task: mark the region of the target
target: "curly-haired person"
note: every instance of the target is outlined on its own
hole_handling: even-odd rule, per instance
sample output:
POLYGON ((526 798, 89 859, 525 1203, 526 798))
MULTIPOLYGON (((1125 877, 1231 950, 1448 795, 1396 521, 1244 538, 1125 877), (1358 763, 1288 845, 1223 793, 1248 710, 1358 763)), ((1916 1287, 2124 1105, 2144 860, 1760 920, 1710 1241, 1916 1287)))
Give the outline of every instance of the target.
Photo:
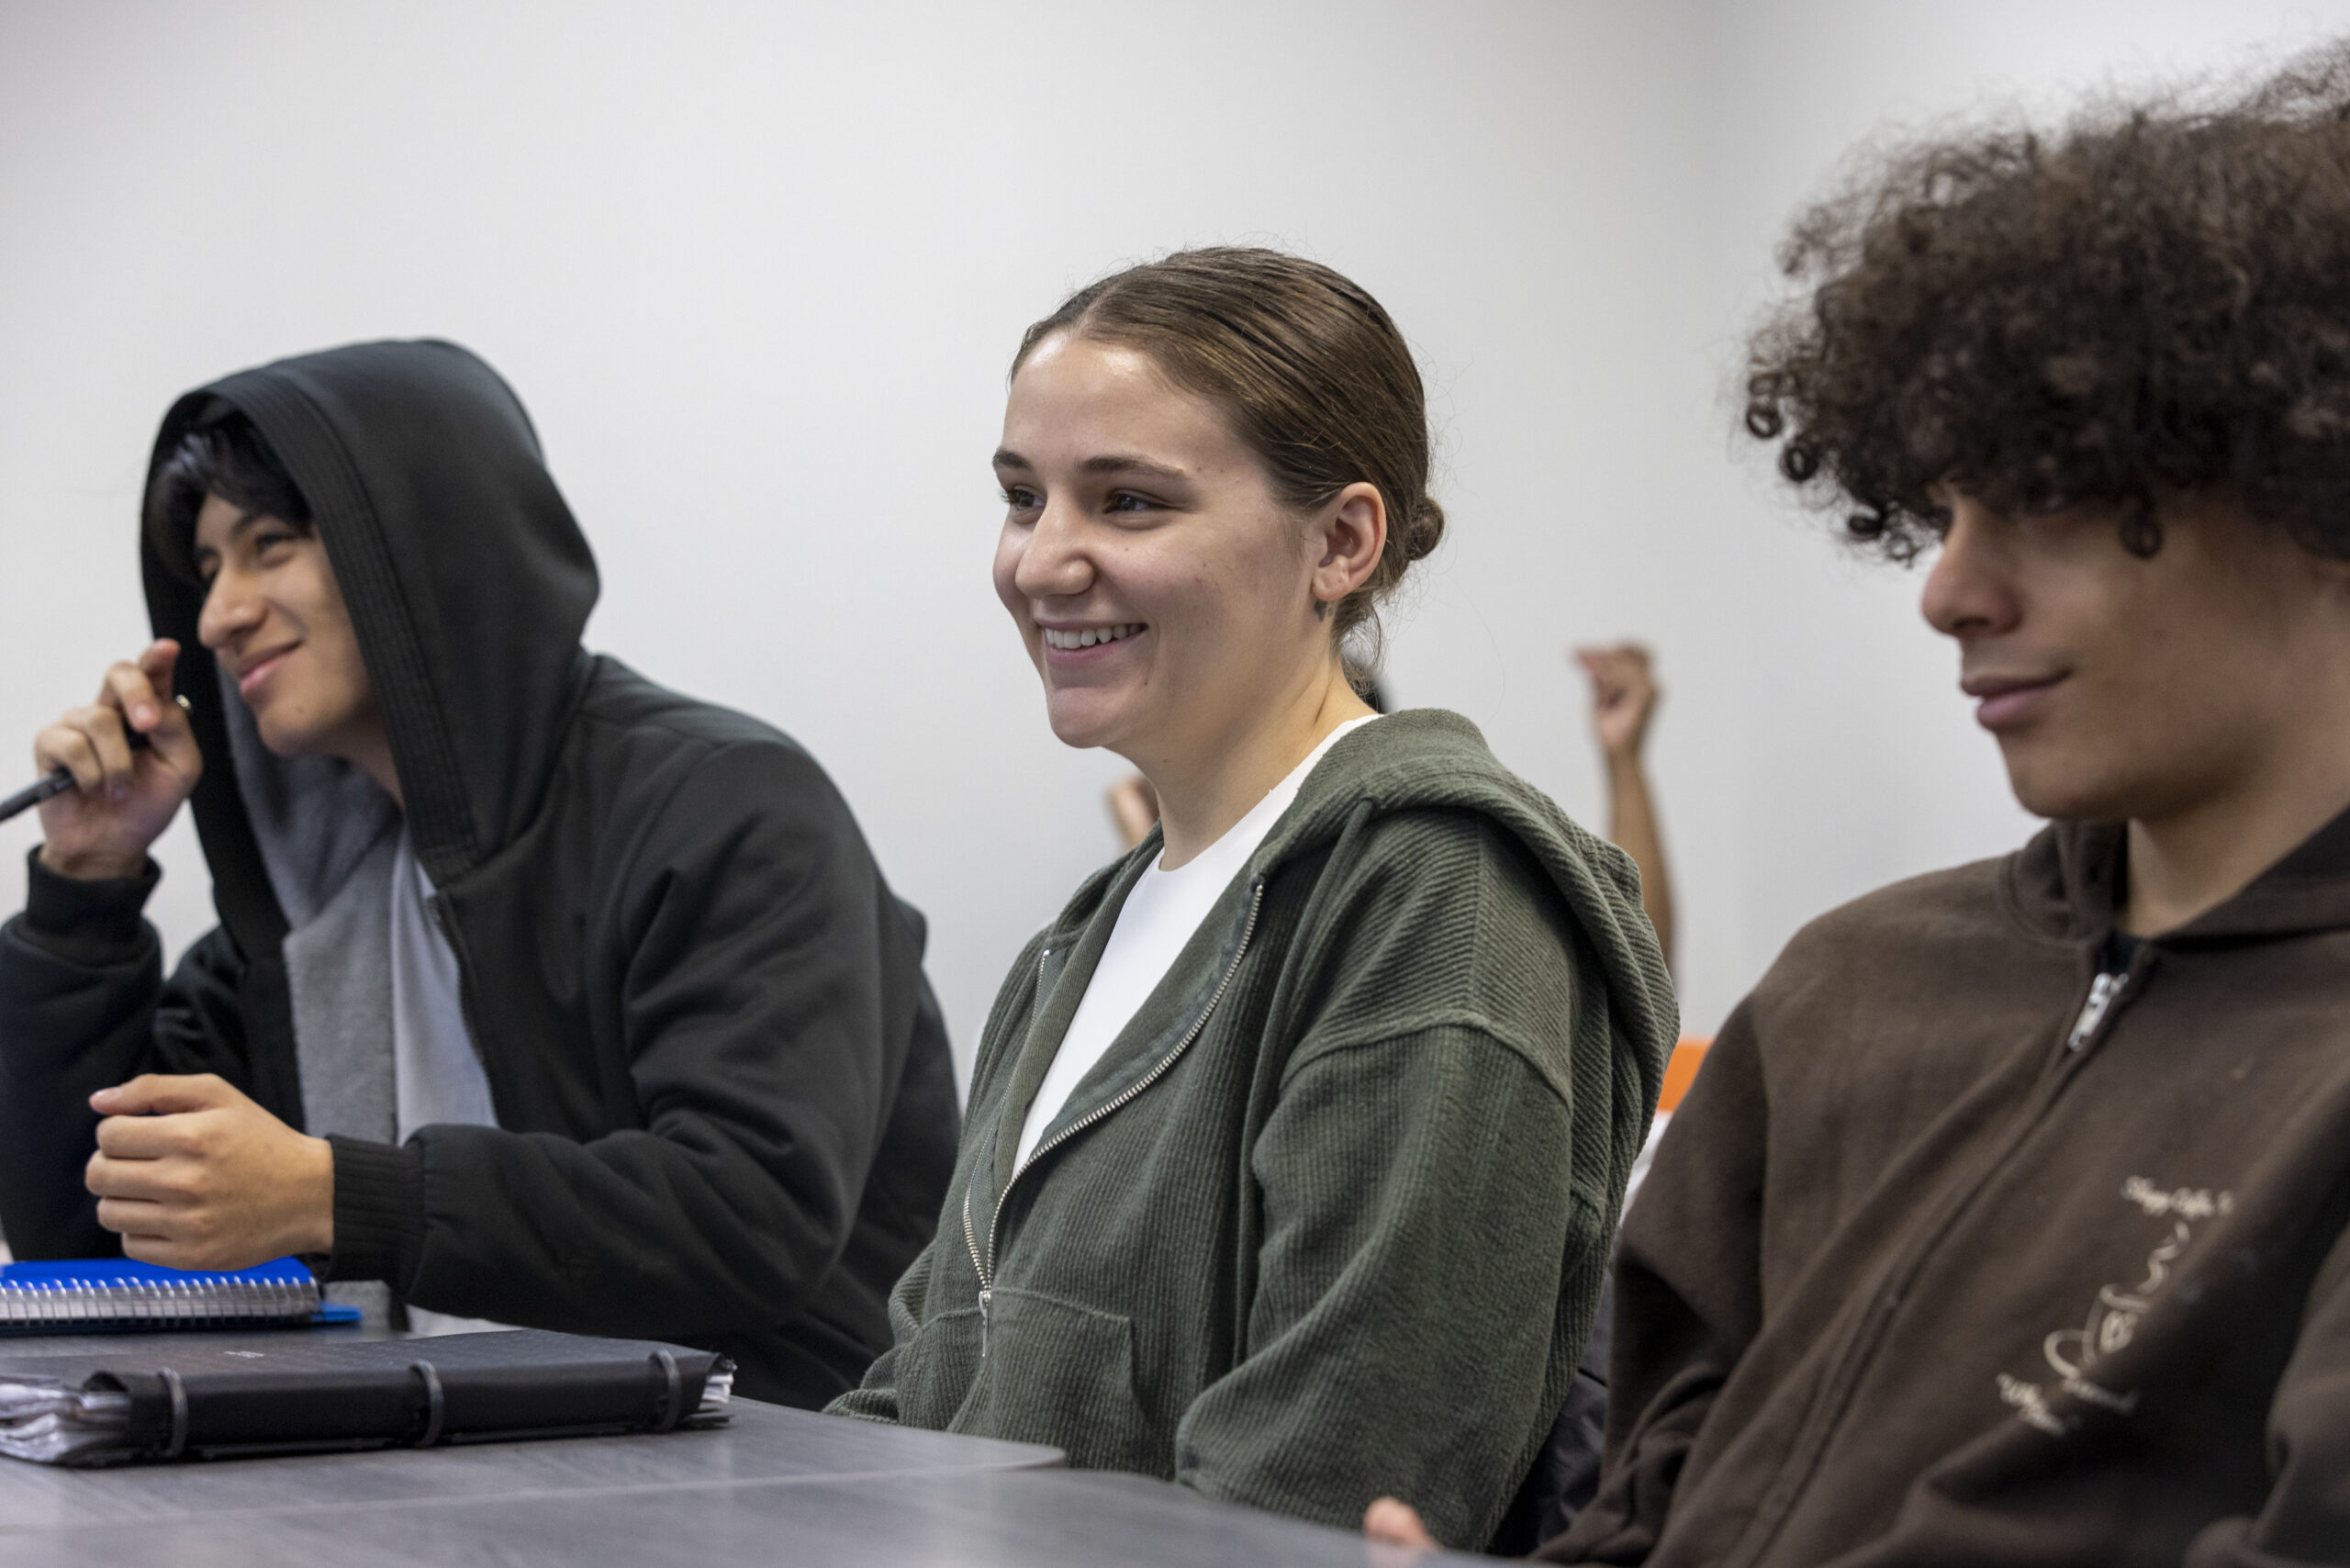
MULTIPOLYGON (((1929 560, 1922 611, 1949 638, 2020 801, 2050 824, 2014 855, 1897 883, 1802 931, 1723 1029, 1627 1221, 1618 1259, 1607 1453, 1598 1497, 1541 1554, 1559 1561, 1669 1565, 2272 1564, 2350 1561, 2350 48, 2315 56, 2248 94, 2103 107, 2050 136, 2003 130, 1900 151, 1799 222, 1783 257, 1800 297, 1753 342, 1747 425, 1863 549, 1929 560)), ((1373 1534, 1410 1539, 1416 1516, 1391 1499, 1371 1509, 1373 1534)))

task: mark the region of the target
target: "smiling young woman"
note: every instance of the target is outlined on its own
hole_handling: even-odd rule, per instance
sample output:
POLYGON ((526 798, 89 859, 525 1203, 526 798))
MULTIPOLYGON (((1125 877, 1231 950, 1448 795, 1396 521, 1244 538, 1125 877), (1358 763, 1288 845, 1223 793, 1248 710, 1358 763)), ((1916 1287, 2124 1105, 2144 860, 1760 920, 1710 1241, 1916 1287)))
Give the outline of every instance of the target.
POLYGON ((1375 299, 1330 269, 1262 249, 1180 252, 1091 285, 1029 330, 1015 359, 996 470, 1007 503, 993 582, 1037 666, 1054 734, 1133 761, 1159 798, 1161 830, 1091 878, 1013 967, 980 1043, 965 1137, 936 1244, 907 1272, 892 1301, 897 1343, 837 1412, 1060 1445, 1077 1465, 1158 1473, 1217 1495, 1338 1524, 1405 1478, 1447 1480, 1444 1540, 1485 1544, 1549 1428, 1588 1332, 1627 1171, 1644 1135, 1676 1019, 1630 864, 1497 763, 1468 722, 1438 710, 1377 717, 1358 693, 1380 600, 1439 539, 1421 383, 1403 338, 1375 299))

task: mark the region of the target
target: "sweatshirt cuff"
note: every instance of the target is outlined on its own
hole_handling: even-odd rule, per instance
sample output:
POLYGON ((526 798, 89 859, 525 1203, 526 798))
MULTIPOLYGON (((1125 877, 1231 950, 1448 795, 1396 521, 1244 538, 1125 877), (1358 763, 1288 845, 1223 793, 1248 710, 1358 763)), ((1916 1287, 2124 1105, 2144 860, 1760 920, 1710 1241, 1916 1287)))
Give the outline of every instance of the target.
POLYGON ((36 946, 69 961, 95 965, 137 958, 148 941, 142 908, 160 880, 161 868, 149 857, 139 874, 129 878, 87 880, 65 877, 43 865, 37 846, 28 854, 26 908, 17 927, 20 933, 36 946))
POLYGON ((329 1135, 334 1162, 333 1249, 327 1265, 326 1279, 382 1281, 404 1295, 417 1270, 424 1232, 424 1159, 421 1145, 397 1146, 329 1135))

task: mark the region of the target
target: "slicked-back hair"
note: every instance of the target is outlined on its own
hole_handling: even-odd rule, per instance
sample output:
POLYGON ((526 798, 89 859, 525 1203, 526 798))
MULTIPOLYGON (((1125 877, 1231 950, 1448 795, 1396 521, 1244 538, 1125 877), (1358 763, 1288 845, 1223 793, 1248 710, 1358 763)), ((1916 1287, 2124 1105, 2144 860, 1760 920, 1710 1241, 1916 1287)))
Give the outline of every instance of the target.
POLYGON ((1335 608, 1332 634, 1359 689, 1377 666, 1380 648, 1379 605, 1442 538, 1446 514, 1427 491, 1430 452, 1423 383, 1408 346, 1386 311, 1368 292, 1326 266, 1268 248, 1216 247, 1184 251, 1111 274, 1080 290, 1026 330, 1011 370, 1014 376, 1040 343, 1063 332, 1138 350, 1174 385, 1219 406, 1263 465, 1281 503, 1304 515, 1358 481, 1375 485, 1385 507, 1388 532, 1382 555, 1370 578, 1335 608))

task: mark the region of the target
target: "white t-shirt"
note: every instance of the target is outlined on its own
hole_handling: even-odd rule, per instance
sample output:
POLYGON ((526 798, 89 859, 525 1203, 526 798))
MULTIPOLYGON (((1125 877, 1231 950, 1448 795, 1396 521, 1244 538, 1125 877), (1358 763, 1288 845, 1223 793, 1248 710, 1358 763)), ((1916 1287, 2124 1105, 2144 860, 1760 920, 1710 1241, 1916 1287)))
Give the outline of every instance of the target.
POLYGON ((1341 737, 1378 715, 1371 715, 1341 723, 1237 823, 1183 866, 1171 871, 1156 863, 1143 873, 1129 893, 1066 1035, 1026 1114, 1013 1168, 1024 1164, 1045 1129, 1056 1121, 1080 1081, 1089 1074, 1166 975, 1186 943, 1294 799, 1313 768, 1341 737))

